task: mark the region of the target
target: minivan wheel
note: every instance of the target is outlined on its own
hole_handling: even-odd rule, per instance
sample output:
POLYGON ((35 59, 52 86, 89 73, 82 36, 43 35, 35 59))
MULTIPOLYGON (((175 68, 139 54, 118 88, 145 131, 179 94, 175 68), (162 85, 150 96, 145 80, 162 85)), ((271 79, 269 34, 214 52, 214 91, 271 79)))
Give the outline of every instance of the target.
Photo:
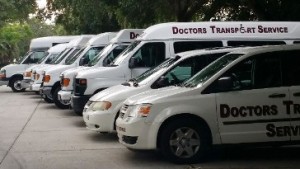
POLYGON ((209 148, 210 144, 208 133, 203 126, 196 121, 190 118, 185 119, 174 120, 167 124, 162 130, 160 138, 158 141, 161 153, 169 160, 175 163, 195 163, 201 160, 203 160, 204 156, 209 148))
POLYGON ((25 88, 21 88, 23 87, 21 85, 22 77, 14 77, 11 82, 11 88, 13 91, 14 92, 24 92, 25 90, 25 88))
POLYGON ((59 100, 58 96, 58 92, 62 89, 61 88, 59 85, 54 91, 53 96, 53 101, 58 108, 63 109, 68 109, 70 107, 70 103, 65 103, 59 100))

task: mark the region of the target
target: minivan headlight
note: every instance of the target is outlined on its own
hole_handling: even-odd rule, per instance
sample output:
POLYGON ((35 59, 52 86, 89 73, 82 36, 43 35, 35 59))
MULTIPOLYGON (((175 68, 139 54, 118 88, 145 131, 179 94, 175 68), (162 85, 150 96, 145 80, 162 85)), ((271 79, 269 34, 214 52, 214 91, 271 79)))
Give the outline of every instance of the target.
POLYGON ((90 107, 90 110, 95 111, 101 111, 108 110, 112 105, 112 103, 108 101, 95 101, 97 102, 93 102, 90 107))
POLYGON ((139 117, 147 117, 150 112, 152 104, 144 103, 143 104, 139 104, 134 106, 129 113, 129 115, 127 116, 136 118, 139 117))

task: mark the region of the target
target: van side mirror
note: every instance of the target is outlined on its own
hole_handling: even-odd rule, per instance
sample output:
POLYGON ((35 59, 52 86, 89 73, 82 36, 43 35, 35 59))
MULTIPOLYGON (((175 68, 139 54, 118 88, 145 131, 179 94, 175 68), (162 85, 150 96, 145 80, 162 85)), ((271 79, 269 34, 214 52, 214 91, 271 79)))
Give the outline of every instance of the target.
POLYGON ((152 86, 152 88, 157 89, 158 88, 165 87, 169 85, 170 85, 170 84, 167 77, 163 76, 161 76, 152 86))
POLYGON ((133 57, 131 57, 129 61, 129 67, 130 69, 135 68, 136 62, 137 64, 137 59, 133 57))
POLYGON ((83 66, 85 63, 85 58, 81 58, 79 61, 79 66, 83 66))
POLYGON ((227 91, 231 89, 232 89, 233 85, 233 79, 230 77, 222 77, 218 79, 218 87, 220 91, 227 91))

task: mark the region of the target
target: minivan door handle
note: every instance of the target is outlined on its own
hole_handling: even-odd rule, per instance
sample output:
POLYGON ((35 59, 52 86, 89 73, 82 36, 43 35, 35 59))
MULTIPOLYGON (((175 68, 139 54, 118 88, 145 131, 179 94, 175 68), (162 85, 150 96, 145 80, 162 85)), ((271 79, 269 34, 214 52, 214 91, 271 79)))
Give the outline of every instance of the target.
POLYGON ((269 95, 269 98, 282 98, 286 96, 286 94, 280 94, 277 93, 269 95))
POLYGON ((300 96, 300 92, 295 92, 297 93, 293 93, 293 96, 298 97, 300 96))

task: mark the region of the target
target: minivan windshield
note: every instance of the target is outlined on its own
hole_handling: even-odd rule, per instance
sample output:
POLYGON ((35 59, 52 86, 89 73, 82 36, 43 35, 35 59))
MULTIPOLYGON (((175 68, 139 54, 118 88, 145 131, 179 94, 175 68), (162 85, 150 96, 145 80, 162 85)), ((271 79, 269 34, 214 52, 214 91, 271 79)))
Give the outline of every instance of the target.
POLYGON ((130 45, 111 63, 111 65, 116 66, 117 66, 121 63, 123 62, 123 61, 132 50, 142 42, 140 41, 135 41, 130 45))
POLYGON ((235 60, 239 58, 243 54, 227 54, 220 58, 215 61, 206 67, 201 71, 183 83, 182 86, 187 87, 194 87, 201 83, 203 83, 206 81, 219 71, 235 60))

